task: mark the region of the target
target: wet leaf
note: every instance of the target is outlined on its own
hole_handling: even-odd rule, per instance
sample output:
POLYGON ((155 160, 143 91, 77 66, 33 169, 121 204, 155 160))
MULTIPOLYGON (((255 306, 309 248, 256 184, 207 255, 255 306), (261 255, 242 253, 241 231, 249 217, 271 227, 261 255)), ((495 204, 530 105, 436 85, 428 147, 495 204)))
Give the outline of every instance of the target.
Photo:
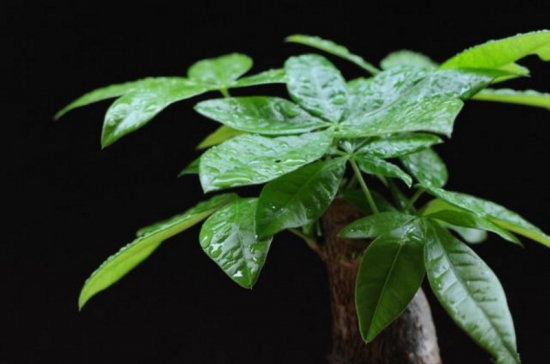
POLYGON ((448 178, 448 174, 446 166, 436 152, 431 149, 424 149, 422 151, 404 156, 400 158, 407 171, 413 176, 414 176, 416 180, 425 185, 440 187, 444 186, 447 182, 448 178))
POLYGON ((206 138, 201 141, 197 147, 197 149, 205 149, 215 145, 221 144, 223 142, 234 137, 241 135, 246 134, 244 131, 237 130, 225 125, 222 125, 212 133, 207 136, 206 138))
POLYGON ((388 55, 381 61, 381 65, 382 69, 387 70, 395 67, 404 66, 411 66, 424 68, 429 69, 433 69, 437 68, 437 64, 427 56, 420 53, 409 50, 402 50, 393 52, 388 55))
POLYGON ((436 144, 442 143, 442 140, 438 137, 434 135, 417 133, 419 134, 400 134, 383 137, 373 138, 366 144, 358 150, 358 154, 365 153, 383 159, 394 158, 417 152, 430 147, 436 144))
POLYGON ((283 69, 271 69, 257 74, 242 78, 238 80, 231 84, 231 88, 236 88, 253 86, 269 84, 286 83, 286 78, 285 73, 283 69))
POLYGON ((192 65, 188 71, 188 78, 199 84, 208 86, 212 88, 227 88, 233 84, 233 82, 252 68, 253 62, 251 58, 243 54, 233 53, 214 58, 201 60, 192 65))
POLYGON ((391 163, 370 155, 366 154, 359 154, 354 156, 354 158, 357 162, 361 170, 366 173, 375 175, 401 179, 409 188, 412 184, 412 178, 406 173, 397 166, 391 163))
POLYGON ((509 89, 485 89, 473 96, 472 100, 489 101, 517 104, 529 106, 545 108, 546 109, 550 109, 550 93, 544 93, 532 90, 521 91, 509 89))
POLYGON ((376 238, 383 235, 400 228, 411 222, 415 217, 407 214, 395 211, 390 211, 384 212, 367 216, 357 220, 348 225, 339 232, 339 237, 363 239, 364 238, 376 238))
POLYGON ((182 170, 179 173, 177 177, 181 177, 185 175, 196 174, 200 173, 199 172, 200 157, 194 160, 189 164, 182 170))

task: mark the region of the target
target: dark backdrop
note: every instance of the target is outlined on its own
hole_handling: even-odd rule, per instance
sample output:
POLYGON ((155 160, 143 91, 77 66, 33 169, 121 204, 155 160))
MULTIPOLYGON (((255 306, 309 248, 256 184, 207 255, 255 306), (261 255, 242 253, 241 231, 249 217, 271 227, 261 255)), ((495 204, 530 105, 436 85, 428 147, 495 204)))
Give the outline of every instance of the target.
MULTIPOLYGON (((374 63, 394 49, 408 48, 424 52, 439 62, 468 46, 490 39, 547 27, 548 6, 518 1, 472 7, 444 2, 377 5, 363 0, 347 6, 343 0, 326 5, 295 1, 257 1, 246 6, 205 0, 193 2, 156 1, 147 6, 78 2, 50 5, 32 1, 1 2, 0 11, 2 154, 2 238, 0 242, 0 363, 321 363, 328 349, 330 327, 327 285, 323 264, 298 240, 284 234, 276 238, 260 280, 252 292, 237 287, 204 255, 197 242, 197 228, 167 242, 146 262, 111 289, 93 299, 80 314, 76 300, 83 281, 106 257, 131 240, 137 228, 186 209, 202 197, 196 178, 175 179, 177 172, 197 155, 193 147, 216 126, 192 112, 193 100, 172 106, 143 129, 102 151, 99 146, 101 123, 108 101, 73 112, 55 124, 51 115, 70 100, 95 87, 151 76, 182 75, 194 60, 236 51, 251 55, 256 61, 255 71, 280 66, 287 56, 310 50, 282 42, 284 36, 297 32, 320 35, 342 43, 374 63)), ((471 102, 459 117, 453 139, 438 149, 447 161, 451 176, 450 188, 493 199, 517 211, 542 228, 550 232, 548 151, 549 111, 525 107, 471 102)), ((548 326, 550 250, 528 241, 524 250, 493 238, 476 249, 497 273, 506 290, 517 329, 519 350, 526 363, 544 363, 550 336, 548 326)), ((455 326, 432 299, 442 352, 446 363, 489 363, 489 357, 455 326)), ((550 66, 530 57, 524 62, 533 69, 533 78, 513 82, 511 86, 549 89, 550 66)), ((333 58, 349 78, 359 75, 359 69, 333 58)), ((260 93, 282 92, 280 88, 257 88, 260 93)))

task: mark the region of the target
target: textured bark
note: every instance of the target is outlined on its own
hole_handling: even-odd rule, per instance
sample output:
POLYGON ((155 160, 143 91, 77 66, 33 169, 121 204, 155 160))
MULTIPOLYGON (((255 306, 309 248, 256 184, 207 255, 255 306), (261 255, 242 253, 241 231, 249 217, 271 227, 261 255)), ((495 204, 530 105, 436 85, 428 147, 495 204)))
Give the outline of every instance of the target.
POLYGON ((340 200, 336 200, 323 217, 323 223, 325 242, 320 248, 320 254, 327 266, 330 288, 333 320, 332 351, 328 358, 329 364, 437 364, 441 363, 438 344, 429 306, 424 293, 420 290, 404 313, 391 325, 386 329, 371 343, 365 344, 361 338, 355 308, 354 292, 355 288, 355 282, 360 263, 358 257, 369 243, 365 241, 337 238, 338 232, 345 226, 362 216, 354 207, 340 200))

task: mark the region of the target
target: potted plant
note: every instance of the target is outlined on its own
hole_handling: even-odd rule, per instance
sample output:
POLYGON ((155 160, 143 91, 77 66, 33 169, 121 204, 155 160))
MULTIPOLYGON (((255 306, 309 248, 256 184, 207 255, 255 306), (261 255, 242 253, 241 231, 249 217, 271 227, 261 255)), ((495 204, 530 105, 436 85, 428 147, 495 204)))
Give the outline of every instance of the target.
POLYGON ((251 289, 257 282, 274 236, 286 230, 298 236, 326 263, 331 292, 333 320, 333 348, 328 360, 332 363, 440 363, 439 351, 430 309, 421 288, 425 275, 433 292, 455 323, 501 363, 518 363, 514 326, 499 279, 467 243, 481 242, 489 231, 511 243, 521 245, 517 234, 550 247, 550 237, 515 213, 491 201, 444 189, 448 170, 433 148, 452 133, 454 121, 467 99, 494 101, 550 108, 550 94, 490 87, 505 81, 530 74, 528 69, 515 62, 533 53, 545 61, 550 60, 550 31, 539 31, 488 42, 466 50, 438 65, 423 54, 402 50, 388 55, 377 68, 344 47, 317 37, 296 34, 286 39, 350 61, 364 70, 366 76, 347 81, 328 59, 316 53, 287 58, 283 67, 244 77, 253 65, 250 57, 236 53, 196 62, 185 77, 149 78, 102 88, 84 95, 57 113, 56 118, 78 107, 109 98, 118 98, 106 112, 101 141, 104 148, 145 125, 170 104, 207 93, 216 97, 194 105, 197 113, 222 125, 197 147, 205 152, 183 169, 179 176, 197 175, 207 198, 181 214, 139 230, 136 239, 105 261, 86 281, 79 297, 79 309, 94 295, 111 286, 155 251, 165 240, 199 223, 203 223, 198 241, 205 252, 237 285, 251 289), (290 98, 266 96, 231 97, 231 89, 274 83, 285 85, 290 98), (264 185, 258 197, 242 198, 236 193, 216 193, 220 191, 248 185, 264 185))

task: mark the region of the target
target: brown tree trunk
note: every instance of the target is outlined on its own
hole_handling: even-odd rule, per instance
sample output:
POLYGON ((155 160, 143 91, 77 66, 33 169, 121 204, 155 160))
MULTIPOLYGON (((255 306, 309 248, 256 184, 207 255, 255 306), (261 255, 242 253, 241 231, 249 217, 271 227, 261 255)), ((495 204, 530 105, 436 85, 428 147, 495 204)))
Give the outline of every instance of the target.
POLYGON ((337 234, 343 227, 362 216, 354 207, 340 200, 336 200, 325 214, 322 221, 324 230, 325 242, 320 248, 320 255, 326 263, 329 277, 333 318, 332 351, 328 358, 329 364, 440 364, 439 348, 429 306, 424 293, 420 290, 404 313, 372 342, 368 344, 364 343, 360 335, 355 308, 354 294, 356 277, 359 267, 359 256, 369 242, 363 241, 338 238, 337 234))

